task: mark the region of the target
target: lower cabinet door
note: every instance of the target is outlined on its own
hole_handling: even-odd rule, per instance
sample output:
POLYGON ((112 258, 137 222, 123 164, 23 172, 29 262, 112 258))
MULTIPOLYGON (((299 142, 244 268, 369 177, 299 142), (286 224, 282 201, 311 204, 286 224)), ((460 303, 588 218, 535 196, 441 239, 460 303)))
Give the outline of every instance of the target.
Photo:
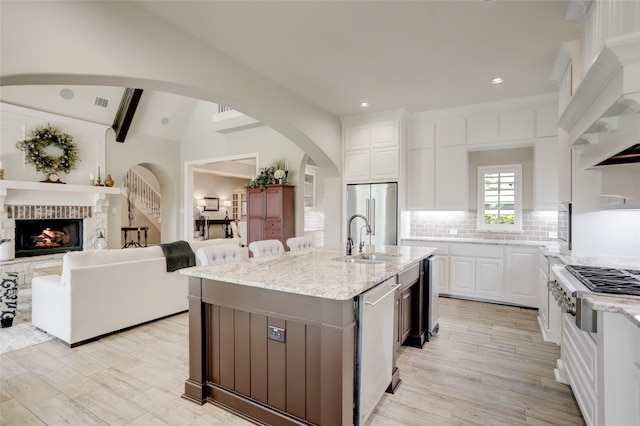
POLYGON ((476 283, 476 292, 478 295, 489 296, 499 300, 503 294, 502 281, 503 283, 503 263, 502 259, 476 258, 476 275, 475 279, 476 283))
POLYGON ((402 313, 401 320, 401 343, 404 342, 409 335, 411 331, 411 302, 412 298, 411 287, 410 287, 401 292, 401 309, 402 313))
POLYGON ((452 294, 473 295, 475 292, 475 258, 471 257, 453 256, 449 256, 449 262, 450 270, 449 277, 450 291, 452 294))

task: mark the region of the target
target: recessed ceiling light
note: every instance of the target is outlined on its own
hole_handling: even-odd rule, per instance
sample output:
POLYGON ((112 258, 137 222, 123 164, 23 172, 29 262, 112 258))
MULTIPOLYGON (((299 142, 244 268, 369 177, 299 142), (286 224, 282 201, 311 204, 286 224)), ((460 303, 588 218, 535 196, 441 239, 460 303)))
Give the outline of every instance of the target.
POLYGON ((359 106, 363 108, 366 108, 370 106, 368 102, 361 102, 359 106))
POLYGON ((504 80, 502 78, 498 77, 497 77, 491 80, 492 85, 493 84, 499 84, 503 83, 504 80))
POLYGON ((74 93, 71 89, 65 88, 64 88, 59 91, 59 95, 62 99, 69 100, 73 98, 74 97, 74 93))
POLYGON ((161 124, 163 125, 167 125, 170 121, 171 120, 167 117, 163 117, 161 120, 161 124))

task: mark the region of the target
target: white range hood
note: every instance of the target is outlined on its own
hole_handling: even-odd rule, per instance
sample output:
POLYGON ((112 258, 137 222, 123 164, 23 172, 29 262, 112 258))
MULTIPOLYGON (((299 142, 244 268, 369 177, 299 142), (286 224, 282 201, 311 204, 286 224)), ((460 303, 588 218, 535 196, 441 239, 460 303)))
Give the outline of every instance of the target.
POLYGON ((580 153, 577 168, 583 170, 594 167, 603 161, 640 142, 640 31, 622 36, 609 39, 575 92, 559 120, 558 126, 568 132, 569 142, 573 149, 580 153))

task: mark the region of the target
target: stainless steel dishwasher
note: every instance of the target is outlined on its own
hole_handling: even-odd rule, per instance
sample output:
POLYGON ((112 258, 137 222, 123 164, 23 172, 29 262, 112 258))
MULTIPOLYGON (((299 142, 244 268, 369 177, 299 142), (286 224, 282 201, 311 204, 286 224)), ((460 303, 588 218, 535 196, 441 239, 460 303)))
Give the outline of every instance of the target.
POLYGON ((369 416, 391 382, 394 346, 393 337, 394 311, 394 294, 398 287, 397 278, 394 276, 357 297, 358 319, 356 349, 355 399, 354 422, 356 426, 363 424, 369 416))

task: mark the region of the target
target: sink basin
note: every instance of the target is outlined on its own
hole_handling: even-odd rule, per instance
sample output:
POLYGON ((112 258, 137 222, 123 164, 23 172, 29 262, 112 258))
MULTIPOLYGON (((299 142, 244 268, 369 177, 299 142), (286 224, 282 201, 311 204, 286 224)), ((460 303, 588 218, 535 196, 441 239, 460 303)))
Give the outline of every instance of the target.
POLYGON ((358 255, 359 258, 364 259, 372 260, 389 261, 396 260, 398 256, 393 255, 384 253, 373 253, 371 254, 362 254, 358 255))
POLYGON ((361 257, 361 255, 358 255, 354 256, 345 256, 336 258, 333 260, 351 263, 377 264, 383 264, 384 262, 383 260, 379 259, 373 259, 361 257))
POLYGON ((370 254, 366 253, 360 253, 350 256, 342 256, 333 260, 354 263, 361 263, 378 264, 383 263, 387 261, 392 261, 396 260, 399 256, 391 254, 374 252, 370 254))

